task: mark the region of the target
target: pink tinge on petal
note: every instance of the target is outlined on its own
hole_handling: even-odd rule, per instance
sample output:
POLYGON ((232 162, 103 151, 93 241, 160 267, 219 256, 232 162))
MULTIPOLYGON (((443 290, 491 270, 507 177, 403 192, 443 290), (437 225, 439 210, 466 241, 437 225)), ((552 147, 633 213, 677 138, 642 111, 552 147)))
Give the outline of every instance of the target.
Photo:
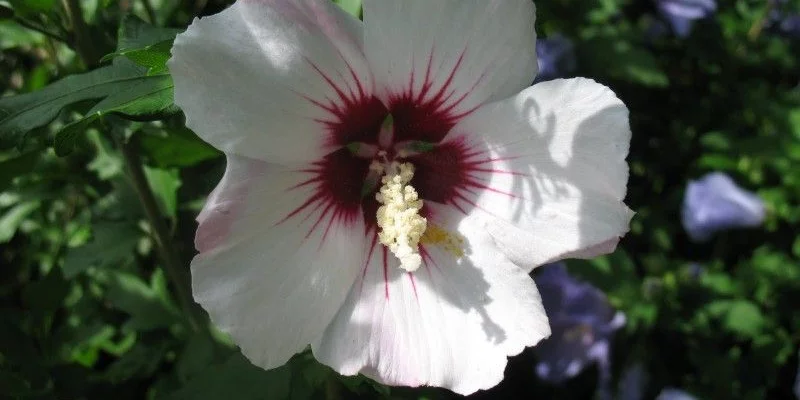
MULTIPOLYGON (((206 252, 225 242, 237 217, 237 211, 243 208, 250 186, 247 178, 233 182, 230 176, 231 172, 227 169, 226 174, 209 196, 204 207, 197 217, 198 227, 195 236, 195 248, 201 253, 206 252)), ((267 164, 260 161, 252 160, 245 165, 247 170, 244 175, 256 177, 267 169, 267 164)))
POLYGON ((361 283, 354 285, 344 305, 319 342, 312 344, 312 349, 318 360, 345 375, 363 374, 384 384, 416 387, 427 385, 444 387, 464 395, 494 386, 502 380, 508 356, 517 354, 549 334, 547 319, 533 281, 527 274, 506 259, 491 245, 492 239, 480 226, 463 220, 457 211, 431 202, 433 223, 449 233, 462 235, 465 241, 464 254, 459 256, 441 245, 424 245, 420 250, 426 263, 411 274, 400 269, 396 260, 390 260, 388 267, 379 259, 374 259, 361 277, 361 283))

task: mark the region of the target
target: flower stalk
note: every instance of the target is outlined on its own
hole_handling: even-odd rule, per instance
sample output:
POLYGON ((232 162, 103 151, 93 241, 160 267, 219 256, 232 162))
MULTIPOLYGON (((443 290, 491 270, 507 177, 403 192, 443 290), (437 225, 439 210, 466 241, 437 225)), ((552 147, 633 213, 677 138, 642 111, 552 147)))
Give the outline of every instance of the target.
MULTIPOLYGON (((202 325, 189 288, 189 278, 178 255, 173 247, 169 245, 171 241, 171 234, 163 219, 153 192, 145 176, 141 160, 137 152, 118 135, 111 135, 123 158, 129 176, 152 230, 152 235, 163 266, 173 284, 178 303, 187 319, 190 328, 194 331, 199 331, 202 325)), ((76 50, 87 66, 95 65, 99 59, 98 53, 92 42, 88 27, 83 19, 82 12, 78 0, 63 0, 63 4, 70 19, 74 37, 76 50)))
POLYGON ((35 31, 48 37, 65 43, 69 43, 67 39, 59 34, 48 30, 39 25, 27 20, 20 17, 15 16, 12 20, 21 26, 31 30, 35 31))
POLYGON ((189 280, 179 256, 169 244, 171 242, 169 230, 163 219, 154 194, 148 183, 143 170, 141 160, 137 152, 131 146, 116 135, 112 135, 118 148, 122 154, 128 174, 151 227, 157 250, 168 276, 172 280, 178 302, 186 317, 192 330, 197 331, 201 325, 196 314, 193 300, 188 288, 189 280))
POLYGON ((78 0, 62 0, 63 6, 68 16, 72 28, 74 47, 87 67, 95 66, 101 57, 97 50, 92 43, 92 38, 87 25, 83 17, 81 7, 78 0))

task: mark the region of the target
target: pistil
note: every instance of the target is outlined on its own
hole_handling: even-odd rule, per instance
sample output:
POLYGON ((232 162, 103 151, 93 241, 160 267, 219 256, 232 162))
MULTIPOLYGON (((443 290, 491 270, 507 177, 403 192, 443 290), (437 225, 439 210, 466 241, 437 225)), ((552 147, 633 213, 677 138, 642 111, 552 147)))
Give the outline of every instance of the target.
POLYGON ((382 185, 375 198, 381 205, 376 212, 377 225, 381 229, 378 235, 380 242, 388 248, 400 261, 400 267, 407 271, 412 272, 418 269, 422 263, 422 259, 419 253, 419 242, 427 227, 427 220, 419 214, 423 204, 415 188, 410 185, 415 170, 411 163, 390 162, 384 169, 385 174, 381 180, 382 185))

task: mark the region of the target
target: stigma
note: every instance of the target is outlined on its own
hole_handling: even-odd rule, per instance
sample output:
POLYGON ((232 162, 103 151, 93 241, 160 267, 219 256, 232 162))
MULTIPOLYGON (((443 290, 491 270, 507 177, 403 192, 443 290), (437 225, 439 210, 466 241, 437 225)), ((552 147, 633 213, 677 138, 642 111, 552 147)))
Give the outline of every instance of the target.
POLYGON ((376 195, 376 199, 381 205, 377 211, 376 219, 379 229, 378 238, 400 261, 400 267, 409 272, 414 272, 419 268, 422 262, 422 258, 419 252, 419 243, 427 227, 427 220, 419 214, 423 204, 416 190, 410 183, 414 175, 414 166, 410 163, 391 162, 379 169, 384 173, 381 181, 382 185, 376 195))

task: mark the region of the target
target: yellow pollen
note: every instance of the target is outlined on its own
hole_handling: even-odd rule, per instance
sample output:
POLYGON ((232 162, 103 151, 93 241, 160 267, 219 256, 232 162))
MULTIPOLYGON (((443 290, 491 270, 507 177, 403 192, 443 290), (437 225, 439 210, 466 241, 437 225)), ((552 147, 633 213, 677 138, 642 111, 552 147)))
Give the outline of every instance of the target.
POLYGON ((416 191, 410 184, 414 174, 413 164, 392 162, 386 169, 386 174, 381 178, 382 185, 375 199, 382 205, 378 208, 376 217, 378 226, 381 230, 378 235, 380 242, 388 248, 400 261, 400 267, 407 271, 412 272, 419 268, 423 261, 419 253, 419 242, 426 230, 427 220, 419 214, 423 204, 416 191))
POLYGON ((424 244, 435 245, 445 250, 457 258, 463 257, 464 253, 463 249, 464 239, 458 235, 451 233, 437 225, 429 224, 420 241, 424 244))

